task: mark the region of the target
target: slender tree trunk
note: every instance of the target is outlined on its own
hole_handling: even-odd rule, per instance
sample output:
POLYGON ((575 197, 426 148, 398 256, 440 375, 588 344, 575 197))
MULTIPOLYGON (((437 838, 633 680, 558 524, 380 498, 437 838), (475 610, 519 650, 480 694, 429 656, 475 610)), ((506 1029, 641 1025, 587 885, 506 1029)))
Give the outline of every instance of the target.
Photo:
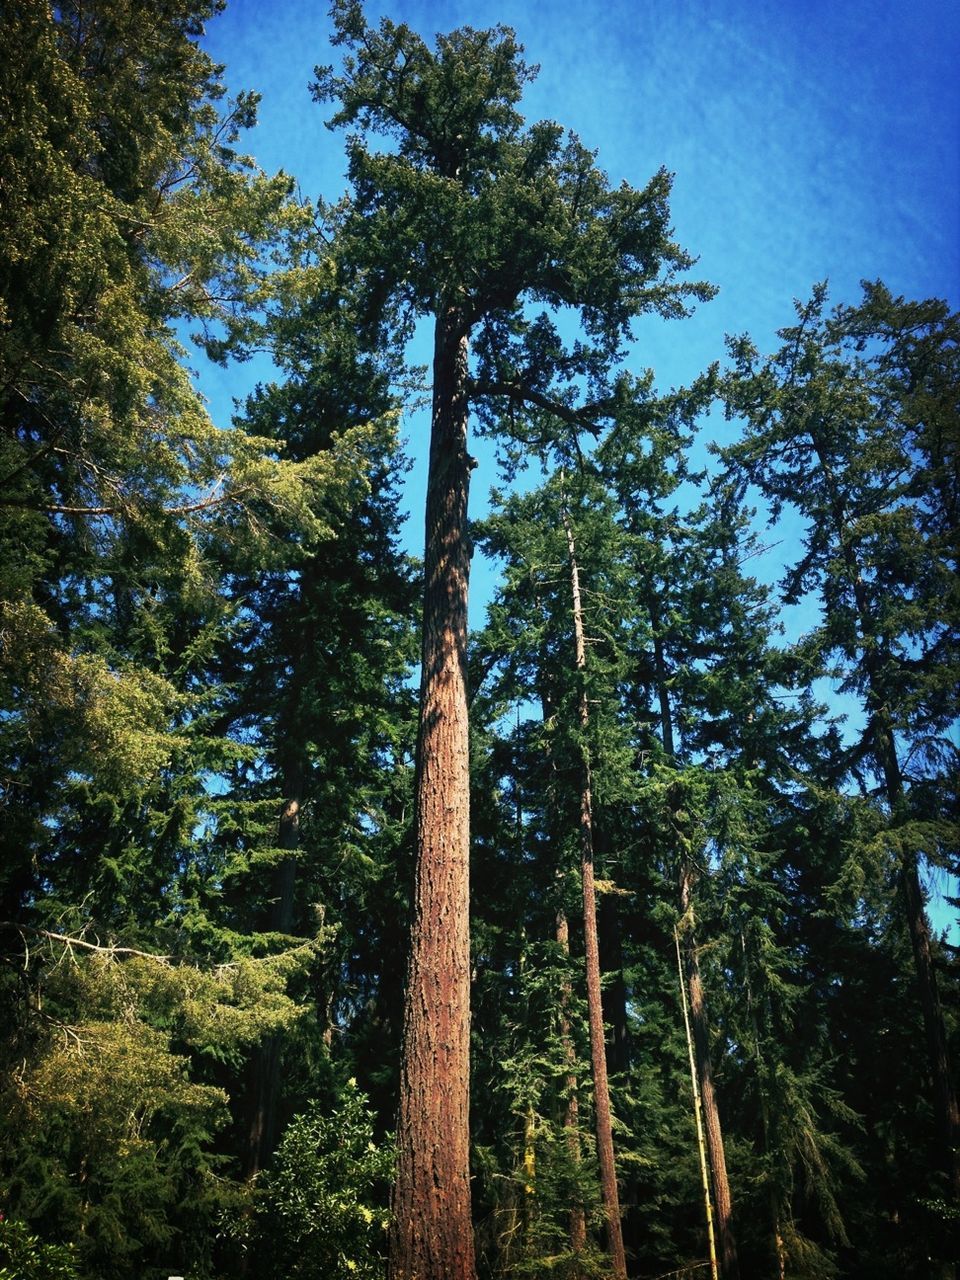
POLYGON ((432 427, 426 507, 425 581, 420 712, 416 770, 416 870, 406 995, 398 1128, 398 1162, 389 1250, 389 1280, 473 1280, 475 1273, 469 1170, 469 792, 466 675, 467 599, 470 552, 466 525, 470 462, 467 452, 467 329, 457 310, 449 307, 438 314, 435 343, 432 427))
POLYGON ((604 997, 605 1023, 609 1029, 608 1044, 608 1059, 612 1073, 623 1072, 629 1069, 629 1034, 627 1012, 627 988, 624 978, 622 941, 617 897, 610 893, 601 895, 598 920, 602 972, 610 975, 604 997))
MULTIPOLYGON (((271 881, 271 902, 266 924, 271 931, 290 933, 293 924, 299 826, 305 776, 304 761, 298 760, 285 766, 282 780, 284 798, 279 819, 278 846, 289 854, 275 867, 271 881)), ((278 1035, 268 1035, 252 1061, 251 1088, 253 1104, 249 1127, 245 1173, 248 1179, 254 1177, 263 1167, 275 1148, 277 1139, 276 1106, 279 1078, 280 1041, 278 1035)))
POLYGON ((706 1147, 694 1041, 692 1034, 686 990, 686 980, 682 961, 678 929, 674 933, 682 1008, 688 1052, 700 1168, 708 1242, 709 1262, 712 1280, 718 1280, 718 1262, 715 1238, 710 1179, 706 1147))
MULTIPOLYGON (((571 1161, 575 1166, 579 1166, 581 1159, 579 1128, 578 1084, 576 1070, 576 1053, 572 1037, 568 1010, 572 992, 569 981, 565 979, 561 994, 560 1019, 561 1040, 567 1069, 564 1079, 566 1100, 564 1120, 567 1146, 571 1161)), ((580 1202, 571 1206, 569 1219, 571 1248, 576 1253, 582 1252, 586 1243, 586 1225, 584 1208, 580 1202)), ((569 956, 569 926, 565 911, 560 906, 556 916, 556 938, 564 956, 569 956)))
POLYGON ((725 1280, 739 1280, 739 1268, 736 1242, 732 1227, 732 1201, 726 1167, 724 1146, 709 1053, 709 1028, 696 944, 694 915, 690 889, 690 869, 685 865, 681 873, 681 908, 683 916, 683 948, 694 1042, 697 1077, 711 1170, 722 1275, 725 1280))
MULTIPOLYGON (((688 863, 683 863, 680 875, 680 897, 681 913, 684 918, 683 947, 693 1033, 694 1056, 699 1094, 705 1128, 716 1214, 716 1226, 720 1244, 720 1260, 724 1280, 738 1280, 739 1270, 736 1242, 732 1227, 732 1200, 726 1169, 724 1144, 709 1055, 709 1030, 697 951, 690 882, 691 870, 688 863)), ((656 680, 661 712, 662 739, 665 753, 672 759, 675 753, 671 705, 658 602, 652 592, 647 601, 653 635, 656 680)))
MULTIPOLYGON (((625 1279, 627 1275, 616 1174, 607 1070, 600 973, 593 844, 592 797, 589 753, 584 743, 580 811, 580 831, 586 980, 595 1102, 596 1131, 602 1195, 607 1217, 608 1245, 615 1277, 625 1279)), ((580 681, 579 714, 581 731, 585 734, 589 726, 589 711, 584 680, 586 661, 578 567, 573 529, 565 511, 563 517, 569 553, 574 630, 575 662, 580 681)))
MULTIPOLYGON (((754 1034, 754 1054, 757 1066, 759 1096, 764 1153, 769 1157, 771 1149, 771 1125, 769 1101, 765 1084, 766 1071, 761 1046, 760 1026, 749 977, 749 961, 745 937, 741 929, 740 939, 744 965, 744 989, 746 1004, 754 1034)), ((785 1244, 782 1233, 780 1197, 775 1181, 771 1178, 768 1183, 768 1202, 770 1215, 771 1255, 775 1261, 777 1280, 785 1280, 786 1267, 785 1244)))
MULTIPOLYGON (((564 1078, 564 1124, 567 1148, 571 1163, 576 1169, 580 1164, 582 1155, 579 1131, 579 1108, 576 1057, 569 1016, 569 1007, 572 996, 572 987, 569 978, 565 978, 560 992, 560 1037, 567 1069, 564 1078)), ((569 1217, 570 1244, 573 1253, 580 1253, 586 1245, 586 1219, 583 1205, 578 1201, 571 1206, 569 1217)), ((556 836, 557 818, 557 804, 555 780, 556 764, 550 752, 547 809, 551 840, 556 836)), ((569 959, 570 951, 568 919, 561 899, 555 915, 555 938, 564 957, 569 959)), ((541 717, 544 725, 550 720, 553 709, 552 698, 544 678, 540 688, 541 717)), ((546 669, 545 657, 541 655, 541 673, 546 669)), ((558 868, 558 889, 561 874, 558 868)))

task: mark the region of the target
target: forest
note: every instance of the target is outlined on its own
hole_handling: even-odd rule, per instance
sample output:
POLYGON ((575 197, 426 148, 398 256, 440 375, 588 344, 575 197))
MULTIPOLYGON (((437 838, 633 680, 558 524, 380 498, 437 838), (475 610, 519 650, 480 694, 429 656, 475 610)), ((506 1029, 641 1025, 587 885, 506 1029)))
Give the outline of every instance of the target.
POLYGON ((674 236, 666 167, 638 188, 604 173, 590 142, 522 109, 536 70, 508 26, 428 35, 333 0, 333 48, 317 50, 312 107, 342 138, 349 190, 311 196, 245 154, 258 95, 231 95, 202 38, 223 0, 4 0, 0 44, 0 1280, 591 1280, 948 1280, 960 1256, 960 956, 948 913, 960 865, 957 755, 960 316, 942 299, 902 297, 875 278, 846 298, 817 281, 784 311, 774 351, 736 333, 689 385, 665 390, 633 354, 637 325, 683 324, 715 291, 674 236), (403 424, 417 410, 430 422, 423 558, 403 549, 401 486, 411 461, 403 424), (274 369, 225 421, 210 412, 191 370, 200 358, 228 369, 265 351, 274 369), (473 438, 495 450, 499 477, 483 519, 470 515, 473 438), (788 514, 800 530, 776 583, 752 572, 788 514), (468 637, 468 579, 481 557, 495 566, 491 603, 468 637), (724 443, 693 451, 720 421, 724 443))

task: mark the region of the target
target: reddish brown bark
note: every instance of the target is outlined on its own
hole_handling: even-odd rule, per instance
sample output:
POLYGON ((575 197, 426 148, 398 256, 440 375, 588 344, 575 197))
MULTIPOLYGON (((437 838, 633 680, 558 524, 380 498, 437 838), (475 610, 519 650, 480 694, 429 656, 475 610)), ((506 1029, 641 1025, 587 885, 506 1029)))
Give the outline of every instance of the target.
MULTIPOLYGON (((597 1147, 600 1169, 602 1197, 607 1216, 608 1244, 614 1276, 625 1280, 627 1274, 615 1164, 601 991, 593 844, 592 795, 589 753, 584 744, 581 788, 580 833, 586 980, 593 1078, 594 1082, 597 1147)), ((574 631, 575 666, 581 682, 579 697, 579 720, 584 736, 589 726, 589 710, 584 680, 586 658, 578 566, 573 528, 565 512, 563 518, 569 554, 574 631)))
POLYGON ((405 1009, 398 1132, 398 1168, 393 1197, 389 1260, 389 1280, 473 1280, 475 1271, 469 1174, 469 796, 466 677, 467 598, 470 555, 466 523, 470 465, 466 447, 467 411, 467 329, 455 309, 440 314, 436 328, 432 425, 426 511, 425 579, 420 718, 417 752, 416 805, 417 860, 405 1009))

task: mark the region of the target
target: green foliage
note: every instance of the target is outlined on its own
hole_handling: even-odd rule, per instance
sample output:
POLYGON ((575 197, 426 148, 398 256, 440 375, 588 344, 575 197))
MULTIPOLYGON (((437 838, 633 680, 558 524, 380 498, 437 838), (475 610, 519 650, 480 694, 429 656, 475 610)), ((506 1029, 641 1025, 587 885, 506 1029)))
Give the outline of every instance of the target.
POLYGON ((12 1212, 32 1223, 56 1223, 60 1237, 76 1241, 77 1265, 93 1273, 121 1277, 141 1275, 156 1255, 188 1257, 198 1267, 209 1261, 215 1220, 238 1197, 212 1144, 228 1120, 226 1091, 202 1079, 212 1063, 243 1064, 243 1049, 296 1020, 301 1012, 284 992, 290 971, 307 963, 304 951, 261 960, 243 959, 207 971, 161 958, 100 949, 87 954, 81 944, 51 939, 32 948, 32 979, 43 1013, 24 1023, 18 1043, 7 1047, 17 1056, 0 1098, 4 1144, 0 1196, 12 1212))
POLYGON ((264 1178, 252 1246, 258 1253, 257 1269, 280 1280, 349 1280, 350 1276, 376 1280, 385 1274, 385 1245, 388 1220, 387 1197, 393 1171, 394 1153, 390 1140, 375 1141, 374 1117, 353 1078, 344 1087, 332 1112, 324 1112, 317 1103, 291 1121, 281 1141, 273 1167, 264 1178))
POLYGON ((31 1234, 23 1222, 0 1218, 0 1280, 80 1280, 73 1247, 45 1243, 38 1237, 31 1234))
MULTIPOLYGON (((265 175, 238 149, 256 97, 231 101, 198 39, 216 0, 87 0, 82 4, 11 0, 0 28, 0 992, 0 1280, 234 1275, 239 1243, 275 1278, 382 1275, 392 1145, 376 1137, 394 1111, 411 837, 416 595, 414 568, 398 550, 398 387, 413 385, 403 346, 415 319, 453 305, 472 342, 468 397, 482 431, 495 433, 508 481, 532 460, 544 472, 529 492, 497 493, 475 542, 499 561, 503 581, 472 649, 474 1154, 479 1260, 491 1277, 603 1275, 578 927, 557 942, 557 910, 575 922, 579 770, 591 760, 611 1071, 625 1231, 637 1272, 660 1275, 703 1256, 702 1210, 672 943, 681 871, 691 894, 744 1274, 776 1274, 778 1239, 788 1275, 816 1280, 926 1275, 929 1254, 956 1254, 956 1214, 932 1161, 938 1126, 929 1101, 911 949, 898 892, 917 860, 955 869, 956 576, 958 319, 943 302, 897 299, 878 281, 832 312, 820 286, 767 358, 745 337, 731 342, 732 365, 666 397, 621 364, 635 316, 679 316, 711 289, 681 279, 691 262, 669 231, 669 175, 614 189, 578 138, 519 114, 521 92, 534 73, 509 29, 452 31, 430 47, 404 24, 369 25, 357 0, 333 5, 340 69, 318 69, 315 95, 364 133, 347 141, 353 195, 336 207, 292 200, 290 179, 265 175), (777 643, 777 596, 743 569, 760 549, 745 502, 759 493, 774 519, 796 508, 806 531, 779 598, 810 608, 808 633, 787 649, 777 643), (187 331, 218 361, 268 347, 278 367, 230 427, 210 420, 185 365, 187 331), (710 481, 689 471, 689 442, 718 389, 743 431, 710 481), (586 673, 573 672, 565 514, 575 530, 588 646, 586 673), (255 1132, 269 1110, 284 1138, 268 1171, 246 1181, 255 1132), (815 683, 825 675, 861 702, 845 730, 818 705, 815 683), (587 1246, 570 1247, 570 1207, 588 1217, 587 1246), (296 833, 277 818, 295 800, 296 833)), ((948 1036, 957 1046, 952 950, 932 941, 948 1036)))

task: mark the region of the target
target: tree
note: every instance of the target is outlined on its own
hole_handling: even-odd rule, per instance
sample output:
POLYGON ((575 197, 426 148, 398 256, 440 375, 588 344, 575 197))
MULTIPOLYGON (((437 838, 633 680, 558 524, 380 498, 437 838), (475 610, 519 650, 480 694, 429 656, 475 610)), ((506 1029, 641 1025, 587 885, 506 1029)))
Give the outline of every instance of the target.
MULTIPOLYGON (((625 1278, 627 1273, 621 1225, 613 1142, 602 1003, 594 863, 593 802, 589 751, 584 740, 582 748, 580 799, 580 831, 586 976, 597 1133, 603 1199, 606 1211, 610 1253, 614 1275, 625 1278)), ((561 515, 566 537, 570 572, 575 666, 580 682, 577 699, 579 727, 585 741, 590 727, 589 706, 585 684, 586 650, 576 540, 569 512, 564 508, 561 515)))
MULTIPOLYGON (((220 72, 197 43, 218 5, 178 0, 159 5, 102 0, 56 6, 17 0, 5 9, 0 64, 3 121, 0 280, 0 748, 2 752, 2 978, 5 1007, 2 1191, 5 1211, 77 1237, 81 1261, 93 1274, 137 1275, 174 1257, 204 1269, 214 1246, 213 1218, 236 1211, 249 1192, 233 1182, 231 1118, 246 1061, 308 1011, 289 994, 325 965, 320 943, 334 935, 313 917, 298 942, 237 907, 238 831, 250 809, 228 816, 217 791, 257 753, 225 682, 238 673, 226 660, 249 620, 233 587, 259 572, 286 580, 372 499, 392 432, 345 413, 306 448, 286 452, 281 438, 212 422, 185 366, 180 334, 195 324, 208 354, 225 359, 259 335, 280 278, 266 279, 313 213, 289 201, 290 179, 266 177, 235 146, 256 116, 254 96, 224 105, 220 72)), ((352 675, 395 632, 386 608, 372 617, 352 675)), ((392 505, 388 497, 367 551, 384 551, 383 577, 390 578, 392 505)), ((335 571, 319 555, 316 576, 349 578, 347 543, 335 571)), ((374 572, 350 566, 377 598, 374 572)), ((346 756, 364 735, 351 724, 346 756)))
POLYGON ((691 261, 668 237, 669 179, 663 171, 642 191, 611 187, 584 146, 549 122, 525 128, 515 106, 531 74, 511 31, 462 29, 437 39, 435 53, 407 27, 384 20, 376 31, 367 24, 358 0, 338 0, 333 9, 337 43, 349 49, 342 76, 320 67, 314 91, 318 99, 339 101, 332 125, 352 124, 394 140, 395 149, 377 153, 356 135, 347 144, 354 194, 338 228, 345 272, 368 278, 372 298, 402 303, 407 315, 434 317, 433 397, 427 501, 420 731, 417 758, 417 871, 406 1010, 391 1267, 393 1279, 472 1276, 474 1268, 470 1215, 468 1119, 469 1075, 469 818, 466 675, 466 605, 470 550, 465 521, 471 462, 466 448, 469 403, 486 402, 487 423, 513 415, 521 434, 601 423, 616 412, 620 387, 609 375, 633 317, 643 311, 683 315, 685 298, 709 296, 708 287, 672 281, 691 261), (587 341, 565 348, 547 312, 531 320, 524 307, 530 301, 579 313, 587 341), (470 370, 469 342, 476 337, 477 371, 470 370))
POLYGON ((888 813, 887 844, 897 863, 903 914, 913 949, 918 997, 922 1009, 943 1167, 955 1198, 960 1198, 960 1120, 919 873, 920 856, 941 857, 954 841, 946 810, 951 798, 946 775, 953 753, 944 732, 957 715, 957 593, 950 514, 955 508, 956 487, 950 464, 952 420, 945 406, 956 377, 958 319, 940 302, 906 304, 878 284, 865 284, 863 304, 826 313, 826 286, 817 286, 809 303, 797 304, 798 324, 781 331, 784 346, 763 361, 747 338, 730 342, 735 364, 724 385, 728 411, 746 419, 744 439, 724 452, 725 461, 742 486, 753 483, 769 501, 773 520, 787 502, 798 508, 807 525, 803 557, 784 577, 784 599, 793 603, 806 592, 817 592, 822 609, 821 624, 806 636, 800 650, 812 668, 835 660, 842 688, 860 697, 866 723, 846 756, 847 769, 866 788, 876 786, 888 813))

